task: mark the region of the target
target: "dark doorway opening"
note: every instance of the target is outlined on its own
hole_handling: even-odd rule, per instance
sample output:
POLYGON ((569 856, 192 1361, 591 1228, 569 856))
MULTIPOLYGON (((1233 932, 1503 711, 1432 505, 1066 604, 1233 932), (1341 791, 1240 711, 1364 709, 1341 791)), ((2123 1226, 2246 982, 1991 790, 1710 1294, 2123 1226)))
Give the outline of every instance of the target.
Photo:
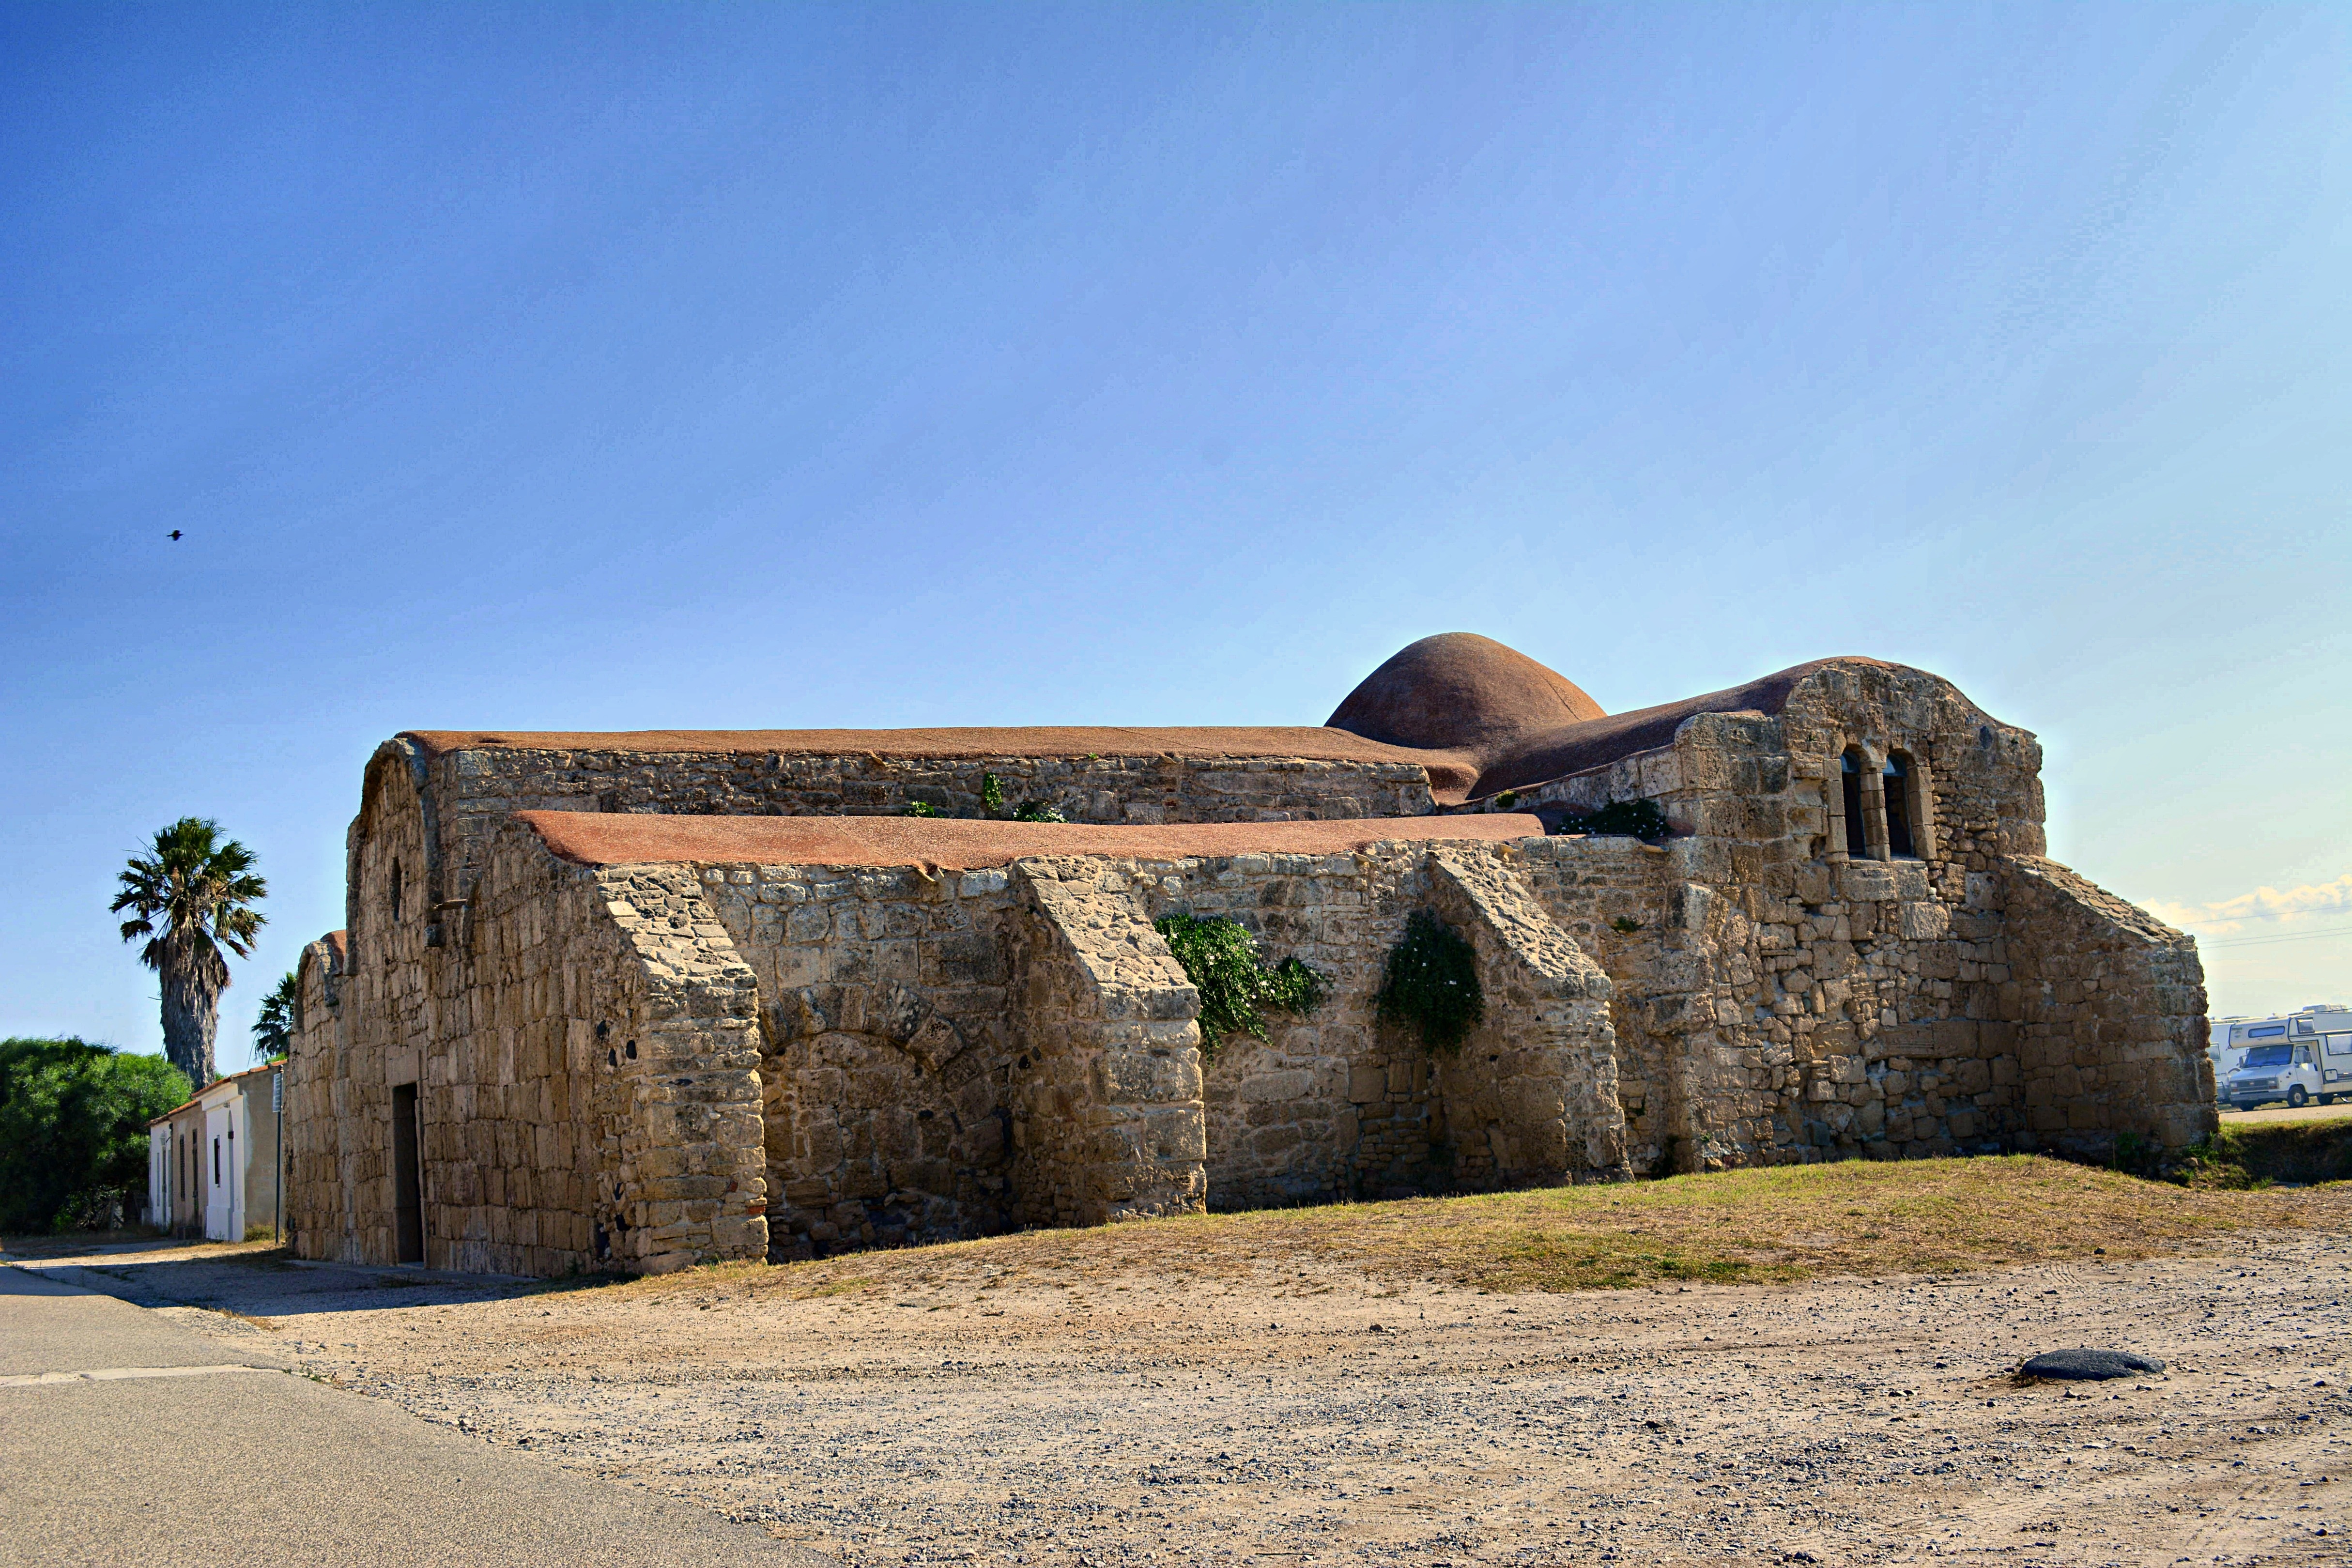
POLYGON ((413 1085, 396 1086, 393 1090, 393 1156, 396 1228, 397 1262, 423 1263, 425 1256, 418 1141, 417 1087, 413 1085))
POLYGON ((1847 852, 1851 858, 1865 858, 1868 855, 1866 832, 1863 806, 1861 760, 1858 752, 1849 748, 1843 755, 1841 767, 1843 814, 1847 852))

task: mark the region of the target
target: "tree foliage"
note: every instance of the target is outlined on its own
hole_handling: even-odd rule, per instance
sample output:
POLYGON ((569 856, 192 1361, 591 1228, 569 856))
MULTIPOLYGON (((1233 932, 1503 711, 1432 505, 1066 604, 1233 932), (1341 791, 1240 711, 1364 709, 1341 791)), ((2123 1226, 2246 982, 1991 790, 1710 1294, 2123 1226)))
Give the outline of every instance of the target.
POLYGON ((136 1215, 138 1191, 146 1184, 149 1121, 187 1100, 192 1090, 186 1076, 160 1057, 129 1055, 78 1039, 12 1038, 0 1042, 0 1231, 45 1232, 89 1226, 121 1198, 126 1214, 136 1215))
POLYGON ((231 983, 225 952, 246 958, 264 918, 254 906, 267 894, 266 881, 254 871, 255 857, 242 843, 222 837, 216 822, 190 816, 157 831, 150 847, 131 858, 110 910, 131 915, 119 927, 123 942, 146 939, 140 959, 161 975, 163 1029, 170 1060, 200 1087, 215 1078, 214 1049, 219 994, 231 983))
POLYGON ((256 1055, 263 1059, 283 1058, 289 1054, 293 1035, 299 1023, 300 991, 298 973, 290 971, 284 974, 275 987, 263 998, 253 1029, 256 1055))

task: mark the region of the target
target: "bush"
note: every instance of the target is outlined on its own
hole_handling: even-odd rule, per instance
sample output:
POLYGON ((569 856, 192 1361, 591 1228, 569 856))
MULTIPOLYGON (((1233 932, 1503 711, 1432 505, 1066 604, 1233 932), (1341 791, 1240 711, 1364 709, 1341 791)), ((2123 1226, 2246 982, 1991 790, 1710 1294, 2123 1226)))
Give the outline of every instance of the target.
POLYGON ((1613 802, 1589 813, 1567 816, 1549 830, 1556 835, 1633 836, 1646 840, 1665 837, 1671 832, 1662 808, 1652 799, 1643 798, 1624 802, 1613 802))
POLYGON ((1455 1053, 1473 1027, 1483 1019, 1483 999, 1473 946, 1430 910, 1416 910, 1410 916, 1405 935, 1390 953, 1375 1008, 1380 1018, 1413 1026, 1426 1050, 1455 1053))
POLYGON ((1201 996, 1199 1021, 1203 1059, 1213 1058, 1218 1043, 1227 1034, 1244 1033, 1261 1040, 1267 1038, 1261 1008, 1310 1015, 1328 995, 1329 978, 1294 955, 1269 969, 1262 964, 1255 936, 1234 920, 1172 913, 1153 922, 1201 996))
POLYGON ((192 1091, 186 1077, 160 1057, 132 1056, 73 1038, 0 1040, 0 1231, 46 1232, 84 1225, 110 1213, 119 1201, 125 1215, 134 1215, 148 1175, 148 1121, 187 1100, 192 1091))
POLYGON ((1068 819, 1052 803, 1040 799, 1032 799, 1023 803, 1014 814, 1014 820, 1026 823, 1066 823, 1068 819))

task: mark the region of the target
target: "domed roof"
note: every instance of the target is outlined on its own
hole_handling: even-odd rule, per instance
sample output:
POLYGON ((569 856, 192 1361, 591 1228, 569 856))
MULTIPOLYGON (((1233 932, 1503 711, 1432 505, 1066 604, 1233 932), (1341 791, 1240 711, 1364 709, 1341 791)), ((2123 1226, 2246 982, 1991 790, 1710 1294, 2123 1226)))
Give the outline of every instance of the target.
POLYGON ((1493 752, 1517 740, 1607 716, 1599 704, 1566 678, 1493 639, 1469 633, 1447 633, 1423 638, 1391 657, 1349 694, 1326 724, 1381 742, 1420 749, 1493 752))

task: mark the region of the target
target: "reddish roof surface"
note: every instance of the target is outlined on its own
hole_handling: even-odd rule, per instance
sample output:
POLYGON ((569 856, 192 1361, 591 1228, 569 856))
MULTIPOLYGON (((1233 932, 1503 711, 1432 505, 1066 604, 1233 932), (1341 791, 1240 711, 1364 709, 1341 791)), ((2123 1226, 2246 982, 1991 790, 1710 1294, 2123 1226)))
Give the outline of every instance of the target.
POLYGON ((1260 853, 1335 853, 1388 841, 1500 840, 1541 836, 1543 824, 1532 815, 1507 813, 1328 821, 1139 826, 1066 825, 877 816, 828 817, 682 816, 526 811, 516 814, 557 856, 580 864, 602 866, 659 862, 848 866, 930 866, 951 870, 1003 866, 1024 858, 1084 855, 1160 860, 1260 853))
POLYGON ((406 731, 432 755, 470 749, 658 753, 773 753, 968 760, 1087 756, 1301 759, 1401 763, 1426 768, 1435 803, 1444 805, 1530 785, 1669 743, 1679 723, 1698 712, 1755 710, 1776 715, 1799 680, 1832 663, 1885 667, 1882 661, 1854 658, 1813 661, 1725 690, 1612 717, 1566 678, 1489 638, 1452 632, 1414 643, 1386 662, 1350 694, 1323 727, 1052 727, 622 732, 406 731))
POLYGON ((1751 711, 1778 715, 1796 686, 1809 676, 1834 663, 1893 668, 1883 661, 1849 658, 1811 661, 1735 688, 1530 735, 1485 758, 1472 795, 1481 797, 1504 789, 1526 787, 1604 764, 1619 758, 1668 745, 1681 724, 1698 713, 1751 711))
POLYGON ((1531 735, 1603 718, 1606 710, 1566 678, 1504 645, 1476 634, 1449 633, 1421 639, 1392 656, 1354 689, 1327 721, 1327 725, 1402 747, 1487 752, 1531 735))
POLYGON ((286 1062, 278 1058, 236 1073, 218 1077, 200 1089, 188 1100, 149 1121, 146 1125, 151 1129, 197 1106, 204 1096, 225 1084, 284 1067, 286 1062))
POLYGON ((1423 752, 1325 727, 1290 726, 1165 727, 1100 726, 1031 726, 874 730, 852 729, 710 731, 666 730, 622 732, 543 732, 508 731, 405 731, 431 754, 477 748, 651 752, 780 752, 789 754, 872 754, 888 757, 968 759, 1084 756, 1278 757, 1421 763, 1423 752))

